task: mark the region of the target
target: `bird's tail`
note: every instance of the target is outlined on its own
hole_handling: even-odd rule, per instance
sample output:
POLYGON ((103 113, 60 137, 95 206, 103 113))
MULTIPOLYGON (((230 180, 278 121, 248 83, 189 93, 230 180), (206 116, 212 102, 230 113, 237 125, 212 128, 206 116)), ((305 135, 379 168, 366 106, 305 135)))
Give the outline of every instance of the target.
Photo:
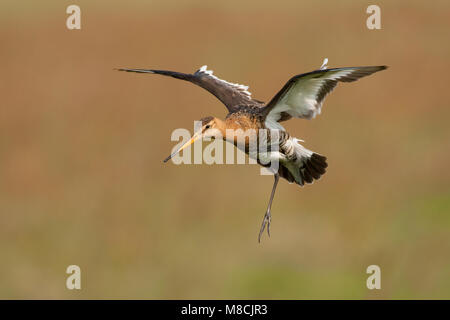
POLYGON ((304 160, 303 166, 299 168, 299 172, 303 182, 311 183, 315 180, 318 180, 326 171, 328 165, 326 161, 327 159, 326 157, 317 153, 313 153, 310 157, 304 160))
POLYGON ((297 142, 300 140, 294 139, 294 146, 297 159, 280 165, 279 172, 280 176, 284 178, 290 182, 294 182, 302 186, 306 183, 313 183, 314 180, 318 180, 326 171, 327 166, 326 157, 307 149, 297 142))

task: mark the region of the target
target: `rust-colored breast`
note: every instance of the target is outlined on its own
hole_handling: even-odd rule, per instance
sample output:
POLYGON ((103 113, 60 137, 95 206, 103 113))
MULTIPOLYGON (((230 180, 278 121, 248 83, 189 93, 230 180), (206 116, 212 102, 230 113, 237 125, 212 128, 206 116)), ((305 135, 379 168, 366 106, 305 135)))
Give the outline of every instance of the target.
POLYGON ((228 114, 225 120, 226 129, 236 130, 234 138, 234 143, 237 147, 240 143, 242 148, 242 142, 244 142, 246 152, 248 152, 248 148, 250 141, 257 138, 259 129, 265 128, 264 123, 263 117, 260 112, 260 108, 256 106, 245 106, 236 111, 232 113, 228 114))
POLYGON ((225 121, 227 128, 232 129, 244 129, 242 130, 264 128, 264 121, 263 117, 261 113, 261 108, 257 106, 244 106, 232 113, 229 113, 226 118, 225 121))

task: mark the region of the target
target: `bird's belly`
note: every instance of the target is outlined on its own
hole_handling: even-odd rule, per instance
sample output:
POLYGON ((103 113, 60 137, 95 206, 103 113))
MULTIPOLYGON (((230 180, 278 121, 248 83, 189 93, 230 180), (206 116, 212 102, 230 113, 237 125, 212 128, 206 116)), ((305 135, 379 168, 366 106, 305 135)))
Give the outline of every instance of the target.
POLYGON ((248 154, 249 158, 257 160, 260 164, 265 165, 275 162, 279 162, 283 163, 288 162, 295 162, 298 160, 296 151, 297 139, 290 136, 286 131, 269 129, 259 129, 258 137, 253 136, 246 140, 242 139, 236 140, 233 141, 234 145, 240 150, 248 154))

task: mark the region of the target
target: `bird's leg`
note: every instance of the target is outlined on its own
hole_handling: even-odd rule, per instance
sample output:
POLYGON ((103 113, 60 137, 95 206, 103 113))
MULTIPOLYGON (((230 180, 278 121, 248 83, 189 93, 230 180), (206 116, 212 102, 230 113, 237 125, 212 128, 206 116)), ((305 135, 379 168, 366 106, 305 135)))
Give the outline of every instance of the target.
POLYGON ((265 229, 265 228, 267 224, 267 231, 270 238, 270 233, 271 213, 271 209, 272 203, 279 178, 279 174, 277 173, 275 174, 274 175, 274 182, 269 202, 266 213, 265 213, 261 227, 258 238, 258 242, 260 242, 261 236, 263 233, 265 229))

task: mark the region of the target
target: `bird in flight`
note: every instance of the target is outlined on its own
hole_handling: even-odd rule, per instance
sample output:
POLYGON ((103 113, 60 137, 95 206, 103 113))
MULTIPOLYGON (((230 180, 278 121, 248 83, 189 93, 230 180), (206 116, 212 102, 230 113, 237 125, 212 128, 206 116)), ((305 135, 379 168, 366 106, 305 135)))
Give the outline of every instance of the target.
POLYGON ((225 105, 229 112, 224 120, 210 116, 201 119, 201 128, 194 134, 190 140, 163 161, 166 162, 178 153, 199 139, 217 137, 217 130, 225 141, 229 142, 245 152, 263 166, 267 167, 269 162, 275 161, 278 165, 273 171, 274 181, 269 201, 258 236, 258 243, 267 225, 267 232, 270 237, 271 208, 276 188, 280 177, 284 178, 290 183, 295 183, 301 186, 312 183, 324 174, 327 166, 326 157, 307 149, 299 143, 300 140, 289 135, 280 123, 293 118, 313 119, 320 113, 324 99, 336 86, 340 82, 352 82, 376 72, 386 69, 386 66, 372 66, 333 68, 329 69, 327 65, 328 59, 326 59, 318 70, 293 76, 270 101, 266 103, 252 98, 247 86, 231 83, 218 78, 205 65, 192 74, 161 70, 120 68, 119 71, 164 75, 191 82, 207 90, 217 98, 225 105), (267 145, 278 145, 277 150, 270 149, 269 153, 265 148, 251 151, 249 146, 253 139, 246 137, 241 140, 239 136, 248 130, 254 130, 258 133, 264 131, 265 135, 258 134, 255 139, 261 144, 261 136, 265 137, 267 145), (229 128, 237 132, 233 137, 226 136, 229 128))

